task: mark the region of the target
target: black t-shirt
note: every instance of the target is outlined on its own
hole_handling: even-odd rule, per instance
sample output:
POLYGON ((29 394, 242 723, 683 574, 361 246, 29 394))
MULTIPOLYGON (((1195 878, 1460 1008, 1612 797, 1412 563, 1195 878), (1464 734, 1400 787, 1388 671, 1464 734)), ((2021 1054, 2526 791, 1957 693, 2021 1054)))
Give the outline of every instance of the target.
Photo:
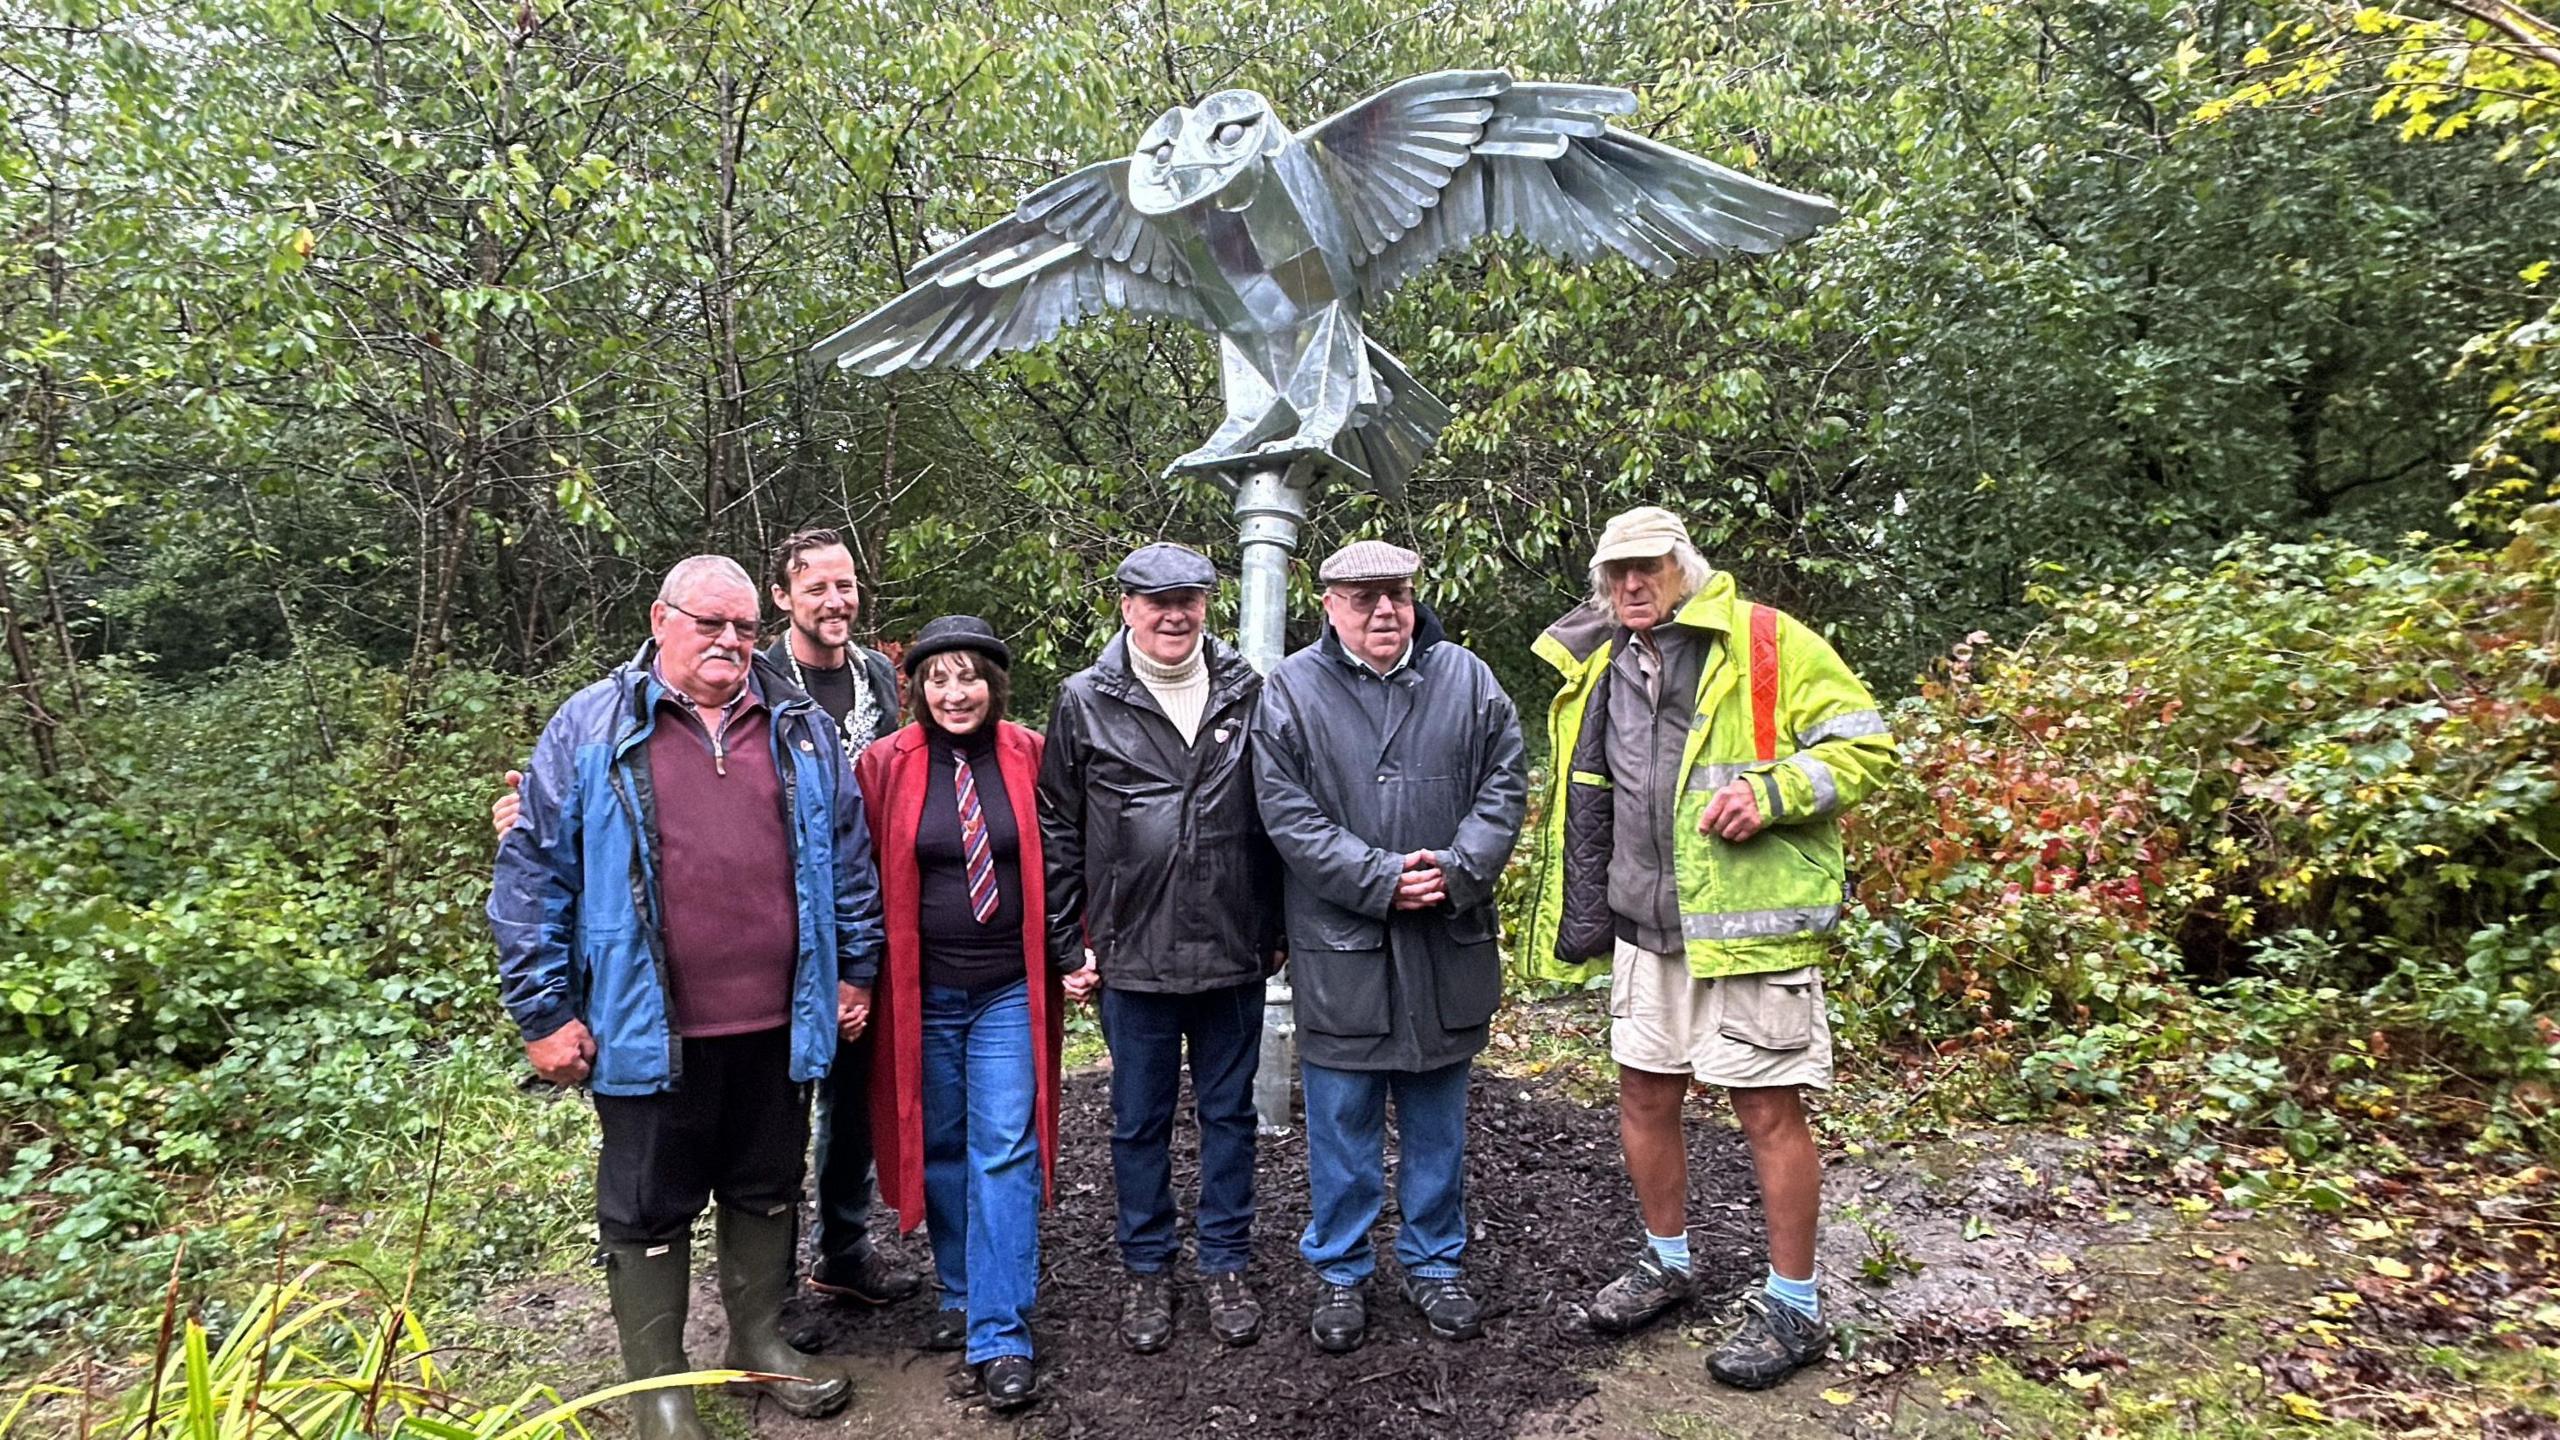
POLYGON ((841 727, 854 706, 857 680, 851 663, 832 669, 822 669, 802 663, 799 667, 800 678, 813 700, 841 727))
POLYGON ((927 726, 929 757, 928 787, 915 845, 919 871, 920 937, 926 983, 974 991, 1024 978, 1023 909, 1019 868, 1020 836, 994 748, 992 723, 957 741, 927 726), (967 753, 989 842, 998 899, 994 915, 982 924, 972 912, 957 801, 955 754, 967 753))

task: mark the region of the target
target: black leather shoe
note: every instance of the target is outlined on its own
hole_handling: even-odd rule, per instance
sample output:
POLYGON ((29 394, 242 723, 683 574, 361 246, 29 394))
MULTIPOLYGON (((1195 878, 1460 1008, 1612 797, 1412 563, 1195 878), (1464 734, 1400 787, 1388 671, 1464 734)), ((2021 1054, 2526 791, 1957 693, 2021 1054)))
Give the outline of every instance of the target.
POLYGON ((1458 1278, 1408 1278, 1404 1281, 1406 1295, 1422 1314, 1431 1332, 1444 1340, 1460 1341, 1476 1339, 1482 1332, 1480 1306, 1458 1278))
POLYGON ((1173 1335, 1173 1294, 1169 1276, 1162 1272, 1133 1272, 1126 1276, 1124 1298, 1120 1321, 1120 1335, 1131 1350, 1141 1354, 1151 1354, 1163 1349, 1173 1335))
POLYGON ((1365 1289, 1358 1285, 1328 1284, 1321 1285, 1311 1317, 1310 1334, 1317 1346, 1328 1353, 1347 1353, 1359 1347, 1365 1338, 1367 1313, 1365 1289))
POLYGON ((1242 1271, 1211 1274, 1205 1284, 1209 1326, 1213 1336, 1222 1343, 1232 1346, 1251 1345, 1258 1337, 1263 1317, 1262 1309, 1242 1271))
POLYGON ((1036 1396, 1037 1374, 1033 1360, 1028 1356, 1006 1355, 987 1360, 980 1368, 981 1382, 990 1407, 1000 1410, 1017 1409, 1027 1404, 1036 1396))
POLYGON ((870 1306, 884 1306, 911 1298, 922 1286, 918 1273, 895 1266, 867 1247, 854 1252, 822 1259, 805 1278, 806 1289, 830 1299, 850 1300, 870 1306))
POLYGON ((966 1311, 958 1309, 944 1308, 935 1310, 927 1322, 920 1343, 922 1348, 929 1351, 955 1351, 965 1348, 968 1325, 966 1311))

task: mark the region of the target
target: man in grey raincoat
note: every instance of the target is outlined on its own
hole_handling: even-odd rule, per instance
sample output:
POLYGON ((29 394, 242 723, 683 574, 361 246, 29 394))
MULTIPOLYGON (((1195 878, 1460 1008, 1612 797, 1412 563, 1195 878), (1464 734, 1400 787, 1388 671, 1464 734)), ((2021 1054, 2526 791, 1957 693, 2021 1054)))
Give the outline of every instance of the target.
POLYGON ((1383 1126, 1390 1094, 1396 1104, 1400 1140, 1398 1260, 1407 1293, 1435 1334, 1455 1341, 1480 1334, 1479 1307, 1464 1285, 1464 1122, 1469 1073, 1502 992, 1494 888, 1524 823, 1524 749, 1516 711, 1484 662, 1444 637, 1436 618, 1414 598, 1417 554, 1379 541, 1360 541, 1335 552, 1319 569, 1327 627, 1317 642, 1287 657, 1268 677, 1252 740, 1262 821, 1285 866, 1285 908, 1303 1070, 1312 1215, 1299 1248, 1322 1282, 1310 1329, 1319 1347, 1338 1353, 1358 1347, 1367 1331, 1366 1283, 1376 1264, 1368 1236, 1383 1207, 1383 1126))

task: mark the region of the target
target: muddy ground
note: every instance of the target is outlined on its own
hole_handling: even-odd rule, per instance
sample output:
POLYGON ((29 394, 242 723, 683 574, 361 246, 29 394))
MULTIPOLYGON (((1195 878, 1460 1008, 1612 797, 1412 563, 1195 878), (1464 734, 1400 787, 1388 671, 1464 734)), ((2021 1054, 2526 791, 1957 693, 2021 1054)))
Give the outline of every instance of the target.
MULTIPOLYGON (((880 1309, 797 1303, 785 1320, 807 1347, 844 1357, 861 1389, 849 1413, 823 1421, 799 1421, 764 1403, 726 1398, 708 1408, 721 1430, 800 1440, 829 1437, 1272 1435, 1322 1440, 1389 1433, 1495 1440, 1499 1437, 1816 1433, 1858 1428, 1837 1387, 1877 1373, 1908 1375, 1934 1355, 1978 1351, 2071 1305, 2092 1280, 2073 1257, 2145 1242, 2153 1217, 2100 1207, 2084 1144, 2047 1140, 2055 1155, 1964 1148, 1834 1163, 1829 1172, 1823 1260, 1827 1317, 1844 1328, 1841 1358, 1766 1397, 1718 1393, 1701 1375, 1720 1309, 1764 1275, 1756 1190, 1738 1134, 1706 1117, 1691 1121, 1692 1242, 1703 1295, 1689 1314, 1630 1341, 1593 1335, 1580 1306, 1630 1258, 1639 1223, 1619 1159, 1613 1112, 1565 1098, 1551 1082, 1479 1074, 1471 1102, 1469 1275, 1487 1309, 1486 1335, 1467 1345, 1434 1340, 1393 1287, 1392 1202, 1380 1227, 1381 1268, 1368 1344, 1346 1357, 1317 1351, 1303 1326, 1314 1287, 1294 1248, 1306 1215, 1303 1150, 1296 1134, 1264 1140, 1255 1265, 1269 1319, 1259 1345, 1229 1350, 1207 1336, 1196 1286, 1183 1290, 1176 1342, 1157 1356, 1130 1355, 1116 1339, 1119 1266, 1113 1242, 1107 1099, 1100 1073, 1068 1078, 1056 1206, 1044 1219, 1043 1287, 1034 1325, 1042 1363, 1043 1398, 1021 1415, 1000 1418, 959 1394, 952 1357, 915 1349, 927 1301, 880 1309)), ((519 1355, 601 1381, 611 1377, 614 1343, 598 1292, 558 1281, 506 1297, 486 1317, 509 1332, 550 1336, 519 1355)), ((707 1270, 698 1283, 689 1342, 698 1364, 717 1360, 723 1325, 707 1270)), ((888 1246, 920 1269, 930 1267, 920 1235, 888 1246)), ((1192 1176, 1191 1133, 1177 1128, 1177 1178, 1192 1176)))

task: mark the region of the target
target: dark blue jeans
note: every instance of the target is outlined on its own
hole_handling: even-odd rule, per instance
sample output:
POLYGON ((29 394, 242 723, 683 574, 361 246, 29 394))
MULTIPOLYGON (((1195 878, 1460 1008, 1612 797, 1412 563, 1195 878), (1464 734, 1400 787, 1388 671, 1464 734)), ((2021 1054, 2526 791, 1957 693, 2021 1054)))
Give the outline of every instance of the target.
POLYGON ((1431 1071, 1349 1071, 1302 1063, 1312 1217, 1301 1241, 1301 1255, 1327 1284, 1355 1284, 1368 1279, 1376 1267, 1370 1234, 1384 1206, 1383 1133, 1389 1095, 1395 1101, 1399 1138, 1398 1205, 1403 1219, 1393 1243, 1401 1270, 1412 1279, 1457 1277, 1467 1234, 1464 1210, 1465 1115, 1471 1062, 1463 1061, 1431 1071))
POLYGON ((1250 1263, 1256 1133, 1252 1089, 1258 1067, 1263 985, 1256 981, 1206 992, 1176 995, 1102 989, 1102 1026, 1112 1059, 1113 1163, 1118 1206, 1117 1235, 1125 1266, 1140 1273, 1161 1272, 1172 1265, 1179 1251, 1169 1149, 1186 1043, 1199 1133, 1199 1201, 1195 1220, 1196 1268, 1205 1275, 1241 1271, 1250 1263))
POLYGON ((816 1115, 817 1253, 821 1265, 870 1251, 868 1222, 875 1193, 875 1161, 868 1093, 873 1039, 867 1032, 859 1041, 839 1044, 829 1075, 819 1086, 816 1115))
POLYGON ((944 1307, 966 1312, 968 1361, 973 1364, 1006 1355, 1030 1356, 1034 1351, 1026 1314, 1035 1296, 1038 1276, 1041 1169, 1034 1118, 1037 1056, 1030 1031, 1027 983, 1016 982, 976 993, 926 984, 921 1005, 923 1112, 927 1225, 944 1307))

